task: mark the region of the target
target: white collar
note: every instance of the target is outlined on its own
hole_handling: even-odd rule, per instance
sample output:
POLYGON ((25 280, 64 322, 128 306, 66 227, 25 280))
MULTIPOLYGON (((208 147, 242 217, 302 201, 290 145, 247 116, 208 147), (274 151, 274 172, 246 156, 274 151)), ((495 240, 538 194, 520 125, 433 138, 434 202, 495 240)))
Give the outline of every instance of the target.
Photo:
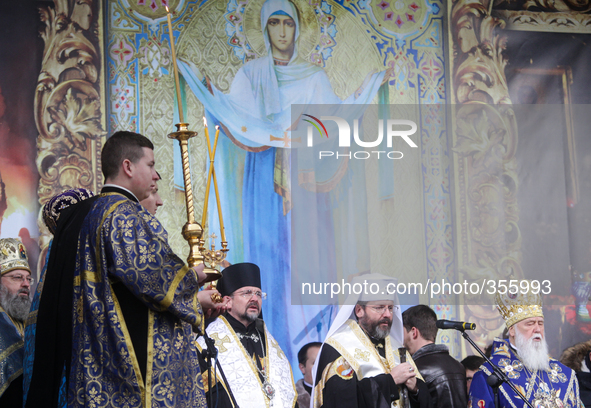
POLYGON ((113 187, 121 189, 126 191, 129 193, 139 202, 139 201, 136 195, 134 194, 128 189, 122 186, 114 184, 104 184, 103 187, 113 187))

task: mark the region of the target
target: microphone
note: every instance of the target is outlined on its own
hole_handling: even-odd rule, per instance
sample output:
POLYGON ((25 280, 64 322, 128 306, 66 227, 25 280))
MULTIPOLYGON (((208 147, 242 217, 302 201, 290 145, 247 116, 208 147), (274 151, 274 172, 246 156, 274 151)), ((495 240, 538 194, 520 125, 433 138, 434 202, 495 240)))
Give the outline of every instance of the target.
POLYGON ((453 329, 462 331, 467 330, 475 330, 477 326, 473 323, 461 322, 452 321, 448 320, 437 320, 436 323, 436 327, 439 329, 453 329))

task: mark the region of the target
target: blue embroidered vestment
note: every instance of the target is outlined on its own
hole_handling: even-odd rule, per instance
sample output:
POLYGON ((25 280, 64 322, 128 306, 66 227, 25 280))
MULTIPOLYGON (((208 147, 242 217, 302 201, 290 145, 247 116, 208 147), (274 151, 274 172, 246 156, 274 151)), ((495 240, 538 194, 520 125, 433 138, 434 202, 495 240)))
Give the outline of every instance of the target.
POLYGON ((85 219, 81 229, 74 276, 73 319, 73 349, 68 390, 68 407, 164 407, 189 408, 206 406, 193 333, 203 330, 202 309, 197 299, 198 283, 196 274, 169 247, 166 232, 159 221, 138 204, 117 193, 104 194, 96 201, 85 219), (147 356, 146 368, 139 366, 129 331, 124 318, 120 302, 112 287, 120 283, 148 309, 147 356))
MULTIPOLYGON (((550 359, 550 370, 542 372, 538 371, 533 373, 525 367, 508 341, 496 339, 494 343, 491 358, 492 362, 503 369, 505 373, 516 387, 532 404, 536 408, 546 407, 583 408, 579 395, 579 387, 574 371, 554 359, 550 359)), ((492 388, 487 384, 486 379, 492 372, 491 366, 486 362, 474 376, 470 388, 469 408, 495 408, 492 388)), ((507 384, 502 384, 499 390, 500 407, 520 408, 527 405, 515 394, 507 384)))
POLYGON ((22 374, 23 366, 23 340, 19 332, 6 312, 0 306, 0 398, 13 381, 22 374))

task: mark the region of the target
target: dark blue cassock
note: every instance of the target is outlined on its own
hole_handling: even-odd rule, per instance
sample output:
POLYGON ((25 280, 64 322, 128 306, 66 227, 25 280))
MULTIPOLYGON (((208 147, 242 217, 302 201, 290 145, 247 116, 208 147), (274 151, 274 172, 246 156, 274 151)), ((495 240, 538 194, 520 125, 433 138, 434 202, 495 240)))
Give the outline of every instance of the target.
MULTIPOLYGON (((13 382, 22 388, 22 382, 16 380, 22 375, 23 363, 23 340, 20 331, 14 324, 20 324, 12 320, 4 310, 0 306, 0 405, 9 404, 8 401, 12 403, 15 401, 21 402, 23 398, 19 399, 15 390, 14 385, 9 394, 7 391, 13 382)), ((22 330, 22 323, 20 325, 22 330)))

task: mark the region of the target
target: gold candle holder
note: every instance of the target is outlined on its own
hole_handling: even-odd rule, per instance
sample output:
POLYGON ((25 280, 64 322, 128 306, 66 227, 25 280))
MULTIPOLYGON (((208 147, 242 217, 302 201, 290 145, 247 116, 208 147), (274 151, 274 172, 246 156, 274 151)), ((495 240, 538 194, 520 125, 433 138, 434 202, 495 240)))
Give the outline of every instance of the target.
MULTIPOLYGON (((179 141, 181 151, 185 192, 187 216, 187 223, 183 226, 182 233, 183 237, 189 244, 190 250, 187 262, 191 268, 204 262, 204 258, 200 250, 200 245, 203 233, 203 229, 201 225, 195 221, 194 210, 194 203, 189 162, 188 144, 188 140, 197 135, 197 132, 189 131, 187 123, 180 123, 175 125, 178 131, 168 135, 168 137, 179 141)), ((222 276, 220 272, 212 268, 208 268, 206 282, 210 282, 218 279, 222 276)))
MULTIPOLYGON (((204 253, 207 254, 206 260, 212 266, 211 260, 219 259, 218 258, 212 245, 212 254, 204 248, 203 233, 203 227, 195 221, 192 186, 189 161, 188 144, 188 140, 197 135, 197 132, 189 131, 187 123, 184 123, 184 118, 181 100, 180 85, 176 56, 171 16, 170 10, 166 6, 167 16, 167 20, 173 65, 175 84, 180 123, 175 125, 178 131, 168 135, 169 138, 178 140, 181 148, 182 162, 185 191, 187 218, 187 223, 183 226, 182 235, 189 244, 190 250, 187 260, 188 265, 191 267, 204 263, 204 253)), ((214 266, 218 264, 213 262, 213 266, 208 267, 206 263, 205 268, 206 279, 204 283, 211 282, 218 280, 222 275, 214 266)), ((217 293, 210 295, 213 302, 221 303, 223 298, 217 293)), ((206 194, 203 218, 202 224, 205 225, 208 195, 206 194)), ((227 251, 227 243, 222 243, 223 248, 220 252, 224 255, 219 262, 223 260, 227 251)), ((212 154, 210 145, 208 132, 206 127, 207 142, 210 159, 212 154)), ((222 224, 222 237, 225 237, 223 229, 223 224, 220 211, 220 221, 222 224)), ((214 174, 214 184, 217 192, 217 187, 214 174)), ((219 197, 218 195, 218 208, 220 208, 219 197)), ((209 189, 209 175, 208 177, 208 191, 209 189)), ((215 287, 215 283, 211 285, 215 287)))
MULTIPOLYGON (((217 238, 214 232, 210 237, 210 249, 205 248, 205 242, 202 238, 201 243, 199 248, 204 259, 204 263, 206 264, 206 270, 212 269, 217 272, 216 266, 221 264, 225 259, 228 251, 227 244, 226 240, 221 242, 222 248, 218 250, 215 249, 215 238, 217 238)), ((213 282, 213 287, 215 288, 217 282, 213 282)))

